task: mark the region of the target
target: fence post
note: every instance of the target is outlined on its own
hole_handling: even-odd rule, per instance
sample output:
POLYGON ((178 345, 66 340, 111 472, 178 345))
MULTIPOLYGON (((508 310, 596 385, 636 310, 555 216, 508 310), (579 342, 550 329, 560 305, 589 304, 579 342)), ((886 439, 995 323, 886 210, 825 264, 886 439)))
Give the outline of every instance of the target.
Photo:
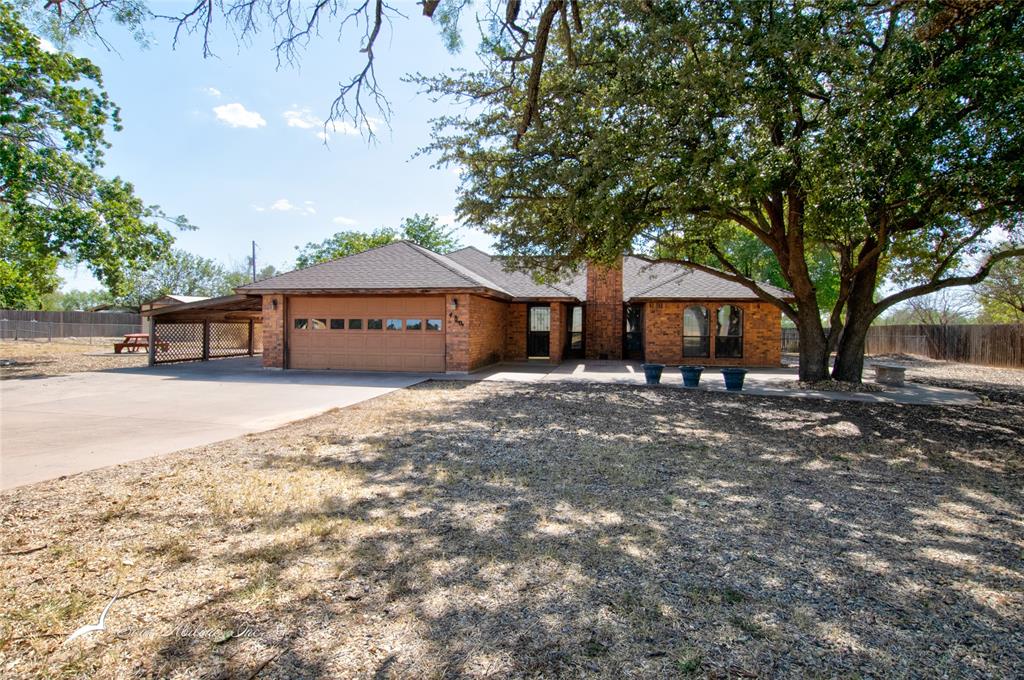
POLYGON ((209 320, 203 320, 202 345, 202 361, 208 361, 210 356, 210 324, 209 320))
POLYGON ((156 323, 155 319, 151 319, 149 326, 148 353, 148 366, 154 366, 156 362, 156 323))
POLYGON ((248 356, 254 356, 254 322, 251 318, 248 321, 248 343, 247 352, 248 356))

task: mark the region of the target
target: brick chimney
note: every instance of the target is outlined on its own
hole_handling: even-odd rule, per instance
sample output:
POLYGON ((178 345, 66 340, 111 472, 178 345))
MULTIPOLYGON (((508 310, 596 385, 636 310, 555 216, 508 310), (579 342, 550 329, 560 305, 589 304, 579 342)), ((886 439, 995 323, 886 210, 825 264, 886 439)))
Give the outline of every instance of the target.
POLYGON ((623 285, 622 258, 620 257, 614 267, 591 262, 587 266, 587 283, 585 315, 585 354, 587 359, 605 359, 620 360, 623 355, 623 285))

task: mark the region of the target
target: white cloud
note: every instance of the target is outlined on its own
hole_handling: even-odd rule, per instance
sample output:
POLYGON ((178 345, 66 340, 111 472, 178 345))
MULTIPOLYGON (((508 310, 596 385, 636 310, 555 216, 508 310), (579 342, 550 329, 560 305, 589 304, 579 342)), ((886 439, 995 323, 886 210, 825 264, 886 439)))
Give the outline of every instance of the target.
POLYGON ((214 107, 212 109, 217 118, 231 127, 257 128, 266 126, 266 121, 259 113, 247 110, 241 103, 232 103, 214 107))
POLYGON ((296 127, 302 129, 309 129, 322 126, 322 122, 316 118, 308 108, 294 109, 284 111, 283 115, 288 127, 296 127))
POLYGON ((43 37, 39 37, 38 42, 40 47, 44 52, 51 53, 58 53, 59 51, 57 47, 53 43, 47 39, 43 37))
POLYGON ((344 226, 354 226, 358 224, 357 220, 347 217, 343 216, 337 216, 332 219, 332 223, 344 226))
POLYGON ((358 126, 348 121, 331 121, 327 123, 325 132, 324 128, 317 132, 317 136, 323 141, 328 141, 332 133, 350 136, 358 135, 368 132, 374 133, 378 130, 381 123, 379 119, 373 117, 369 117, 366 122, 362 123, 358 126))
MULTIPOLYGON (((295 212, 304 215, 311 215, 316 214, 313 201, 304 201, 302 205, 296 205, 286 198, 281 198, 272 203, 267 209, 280 212, 295 212)), ((258 211, 262 212, 264 208, 254 205, 253 207, 258 211)))
POLYGON ((207 87, 203 89, 205 93, 213 97, 219 97, 222 95, 221 91, 216 88, 212 87, 207 87))

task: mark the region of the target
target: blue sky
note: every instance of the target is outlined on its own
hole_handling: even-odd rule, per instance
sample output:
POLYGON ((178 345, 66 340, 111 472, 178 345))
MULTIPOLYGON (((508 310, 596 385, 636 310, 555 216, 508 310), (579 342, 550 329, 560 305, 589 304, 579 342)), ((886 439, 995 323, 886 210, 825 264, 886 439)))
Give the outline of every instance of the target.
MULTIPOLYGON (((296 255, 295 247, 345 229, 371 230, 381 226, 393 226, 414 213, 431 213, 454 225, 456 171, 430 168, 432 158, 411 156, 429 140, 429 119, 449 111, 452 102, 434 103, 400 78, 410 72, 437 73, 456 66, 473 67, 477 29, 472 21, 463 21, 466 49, 454 56, 445 50, 436 28, 411 0, 402 0, 397 6, 409 17, 384 30, 376 48, 378 76, 394 108, 390 131, 381 124, 378 141, 371 145, 354 129, 338 129, 325 147, 319 135, 338 84, 362 64, 354 31, 339 44, 334 27, 326 27, 303 54, 299 67, 278 66, 268 32, 257 36, 250 46, 238 46, 229 30, 220 29, 212 42, 217 57, 203 59, 199 40, 187 36, 172 50, 170 25, 152 23, 153 45, 143 49, 124 32, 111 27, 105 32, 117 53, 93 44, 75 43, 70 50, 95 62, 103 71, 105 90, 121 108, 124 131, 110 134, 104 174, 129 179, 145 202, 158 204, 169 214, 185 214, 198 230, 176 233, 177 247, 230 264, 244 262, 253 239, 258 243, 257 263, 291 269, 296 255)), ((62 270, 63 289, 99 287, 84 266, 62 270)), ((490 249, 491 238, 479 231, 460 226, 459 235, 465 244, 490 249)), ((156 11, 170 13, 177 4, 159 2, 156 11)))

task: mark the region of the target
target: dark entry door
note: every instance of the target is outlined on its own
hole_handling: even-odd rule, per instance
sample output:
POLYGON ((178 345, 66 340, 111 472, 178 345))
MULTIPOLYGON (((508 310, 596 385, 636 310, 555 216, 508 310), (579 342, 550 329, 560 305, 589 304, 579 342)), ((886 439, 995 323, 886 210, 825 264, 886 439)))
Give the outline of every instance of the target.
POLYGON ((584 308, 580 305, 574 305, 569 308, 569 312, 567 316, 567 322, 566 345, 564 355, 567 358, 583 359, 584 355, 584 308))
POLYGON ((625 358, 633 360, 643 360, 643 305, 635 304, 626 306, 624 317, 624 350, 625 358))
POLYGON ((529 305, 528 310, 527 337, 527 357, 550 357, 550 305, 529 305))

